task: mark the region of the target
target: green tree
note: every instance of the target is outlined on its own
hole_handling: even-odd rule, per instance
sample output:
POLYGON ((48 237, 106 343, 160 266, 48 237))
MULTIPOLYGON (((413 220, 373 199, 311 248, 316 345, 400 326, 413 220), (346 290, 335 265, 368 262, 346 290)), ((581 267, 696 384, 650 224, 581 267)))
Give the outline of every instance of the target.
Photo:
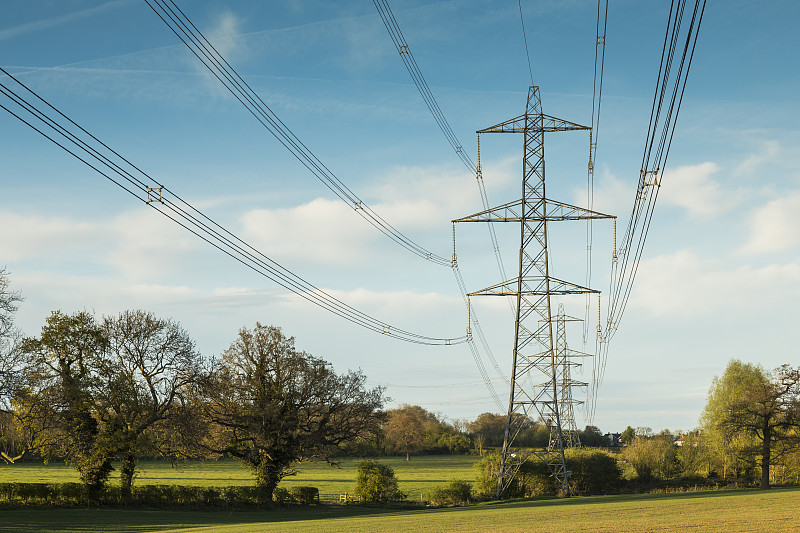
POLYGON ((693 431, 682 436, 681 445, 677 447, 677 457, 681 470, 683 476, 695 476, 701 473, 707 474, 709 470, 710 456, 709 447, 707 438, 698 431, 693 431))
POLYGON ((620 435, 620 442, 627 445, 633 442, 633 441, 636 436, 636 432, 634 428, 629 425, 620 435))
POLYGON ((775 454, 779 455, 798 442, 797 430, 800 426, 800 369, 784 365, 768 373, 758 366, 734 360, 729 363, 722 377, 713 381, 703 418, 710 431, 718 433, 723 441, 742 436, 753 438, 757 446, 752 452, 760 456, 761 476, 760 487, 767 490, 770 486, 770 467, 775 454))
POLYGON ((579 438, 582 446, 593 447, 608 447, 610 444, 609 439, 603 435, 603 434, 597 426, 587 425, 583 431, 579 432, 579 438))
POLYGON ((95 400, 102 385, 94 371, 101 361, 108 347, 108 336, 91 314, 84 311, 68 315, 56 310, 47 319, 39 338, 25 338, 19 347, 26 357, 27 375, 25 387, 17 391, 21 423, 27 426, 34 438, 33 447, 60 455, 76 467, 92 497, 103 487, 112 469, 111 462, 115 455, 113 437, 101 423, 95 400))
POLYGON ((282 478, 296 473, 294 467, 298 461, 319 457, 328 460, 349 442, 378 430, 380 420, 379 411, 384 401, 383 388, 365 389, 366 378, 360 371, 337 375, 324 360, 294 349, 294 338, 284 336, 279 327, 257 325, 252 331, 242 327, 237 337, 198 388, 201 398, 195 403, 202 408, 208 428, 199 445, 207 450, 236 457, 253 471, 258 486, 267 500, 271 500, 274 489, 282 478))
POLYGON ((638 436, 622 451, 623 458, 634 468, 638 479, 644 482, 648 482, 654 479, 668 479, 676 475, 680 467, 677 457, 677 451, 671 434, 667 429, 652 437, 638 436))
POLYGON ((405 498, 405 494, 398 489, 398 481, 392 468, 388 466, 372 460, 364 460, 359 463, 358 468, 354 493, 356 497, 362 501, 369 502, 385 503, 391 501, 401 500, 405 498))
POLYGON ((156 428, 168 421, 179 401, 199 376, 200 358, 188 333, 175 321, 158 318, 151 313, 139 310, 124 312, 115 317, 106 317, 103 323, 104 332, 109 342, 107 356, 99 361, 97 372, 102 385, 96 399, 105 423, 114 434, 114 443, 122 463, 120 469, 122 496, 129 500, 138 457, 144 452, 154 453, 159 449, 158 435, 169 428, 156 428))

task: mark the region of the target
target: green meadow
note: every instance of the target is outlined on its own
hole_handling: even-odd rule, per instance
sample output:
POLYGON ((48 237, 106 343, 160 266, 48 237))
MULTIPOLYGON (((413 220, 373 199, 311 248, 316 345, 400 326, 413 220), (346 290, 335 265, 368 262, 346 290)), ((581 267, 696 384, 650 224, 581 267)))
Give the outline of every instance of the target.
MULTIPOLYGON (((376 459, 393 468, 398 478, 400 488, 412 502, 424 499, 433 487, 457 479, 474 481, 476 473, 474 465, 479 461, 480 457, 463 455, 413 456, 409 462, 403 457, 384 457, 376 459)), ((142 461, 134 484, 143 485, 170 484, 214 487, 252 485, 255 478, 237 461, 229 459, 209 462, 180 462, 174 465, 163 461, 142 461)), ((318 487, 321 500, 338 500, 341 494, 352 493, 359 459, 343 458, 338 466, 331 466, 324 462, 304 462, 298 466, 298 475, 285 478, 279 486, 288 488, 299 485, 308 485, 318 487)), ((62 463, 39 464, 35 463, 20 463, 12 465, 0 465, 0 482, 34 482, 51 483, 80 482, 76 470, 62 463)), ((116 475, 112 471, 111 484, 119 484, 116 475)))
POLYGON ((536 532, 543 531, 608 532, 693 531, 704 532, 800 532, 800 516, 797 511, 800 500, 800 488, 760 491, 756 489, 639 495, 602 496, 494 503, 443 509, 402 509, 331 505, 280 510, 229 512, 217 511, 93 509, 0 510, 0 532, 159 532, 287 532, 309 532, 322 533, 343 531, 361 533, 436 531, 441 532, 536 532))

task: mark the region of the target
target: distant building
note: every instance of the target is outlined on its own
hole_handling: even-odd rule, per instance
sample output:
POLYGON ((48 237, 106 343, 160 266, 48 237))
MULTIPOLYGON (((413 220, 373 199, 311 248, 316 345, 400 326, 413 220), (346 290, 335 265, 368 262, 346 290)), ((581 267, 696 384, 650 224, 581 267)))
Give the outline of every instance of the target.
POLYGON ((622 444, 620 440, 621 434, 619 433, 607 433, 604 436, 607 440, 608 438, 609 446, 621 446, 622 444))

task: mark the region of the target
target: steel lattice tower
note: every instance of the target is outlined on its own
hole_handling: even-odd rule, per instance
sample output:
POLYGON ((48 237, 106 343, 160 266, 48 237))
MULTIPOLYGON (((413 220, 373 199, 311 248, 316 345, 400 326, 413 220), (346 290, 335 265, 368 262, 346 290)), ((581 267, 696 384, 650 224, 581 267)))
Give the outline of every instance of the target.
POLYGON ((560 371, 554 335, 553 296, 599 292, 553 277, 549 271, 547 223, 555 221, 597 219, 614 217, 545 198, 544 133, 591 129, 585 126, 543 114, 538 86, 530 86, 525 114, 482 130, 476 133, 522 133, 524 137, 522 192, 520 199, 452 222, 518 222, 520 226, 519 268, 517 277, 470 294, 474 296, 486 295, 511 296, 517 301, 508 412, 497 490, 498 499, 512 481, 525 461, 532 455, 542 459, 568 496, 569 486, 563 451, 568 445, 562 427, 561 411, 564 405, 564 372, 560 371), (526 420, 535 412, 554 429, 548 450, 530 452, 512 451, 513 443, 526 420))
MULTIPOLYGON (((558 409, 561 422, 561 438, 564 448, 580 447, 580 440, 574 414, 574 406, 584 402, 574 400, 572 393, 573 388, 586 387, 588 383, 576 381, 571 378, 571 369, 580 365, 574 359, 591 356, 588 354, 569 349, 566 334, 566 322, 581 322, 583 320, 565 315, 563 304, 560 304, 556 318, 556 339, 555 350, 557 379, 561 392, 558 401, 559 405, 558 409)), ((559 431, 557 427, 553 425, 550 433, 549 448, 557 447, 559 431)))

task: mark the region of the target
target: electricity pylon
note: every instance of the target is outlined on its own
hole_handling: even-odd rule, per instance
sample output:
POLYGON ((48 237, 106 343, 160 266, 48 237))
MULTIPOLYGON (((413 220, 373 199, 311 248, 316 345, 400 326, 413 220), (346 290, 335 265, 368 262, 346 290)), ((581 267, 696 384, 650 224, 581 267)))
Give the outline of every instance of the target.
MULTIPOLYGON (((580 322, 584 320, 565 315, 563 304, 560 304, 556 318, 556 338, 555 349, 557 381, 562 392, 558 398, 558 410, 561 423, 560 432, 563 448, 581 447, 573 406, 583 403, 574 399, 572 393, 573 388, 587 387, 587 383, 573 380, 571 376, 571 369, 580 365, 574 359, 587 357, 591 355, 568 348, 566 333, 566 322, 580 322)), ((557 426, 551 425, 549 448, 558 447, 559 432, 557 426)))
POLYGON ((543 114, 538 86, 530 86, 524 114, 476 133, 522 133, 524 137, 522 192, 521 199, 459 219, 452 222, 520 222, 519 268, 517 277, 468 295, 512 296, 517 302, 508 412, 496 496, 500 498, 528 457, 535 456, 544 461, 565 493, 569 495, 568 474, 564 458, 565 438, 562 428, 561 414, 564 391, 563 372, 559 372, 553 327, 552 299, 558 295, 596 293, 597 291, 555 278, 549 272, 547 223, 557 221, 615 218, 611 216, 545 198, 544 133, 591 129, 585 126, 543 114), (546 451, 512 451, 512 445, 522 427, 534 411, 553 428, 553 435, 546 451))

